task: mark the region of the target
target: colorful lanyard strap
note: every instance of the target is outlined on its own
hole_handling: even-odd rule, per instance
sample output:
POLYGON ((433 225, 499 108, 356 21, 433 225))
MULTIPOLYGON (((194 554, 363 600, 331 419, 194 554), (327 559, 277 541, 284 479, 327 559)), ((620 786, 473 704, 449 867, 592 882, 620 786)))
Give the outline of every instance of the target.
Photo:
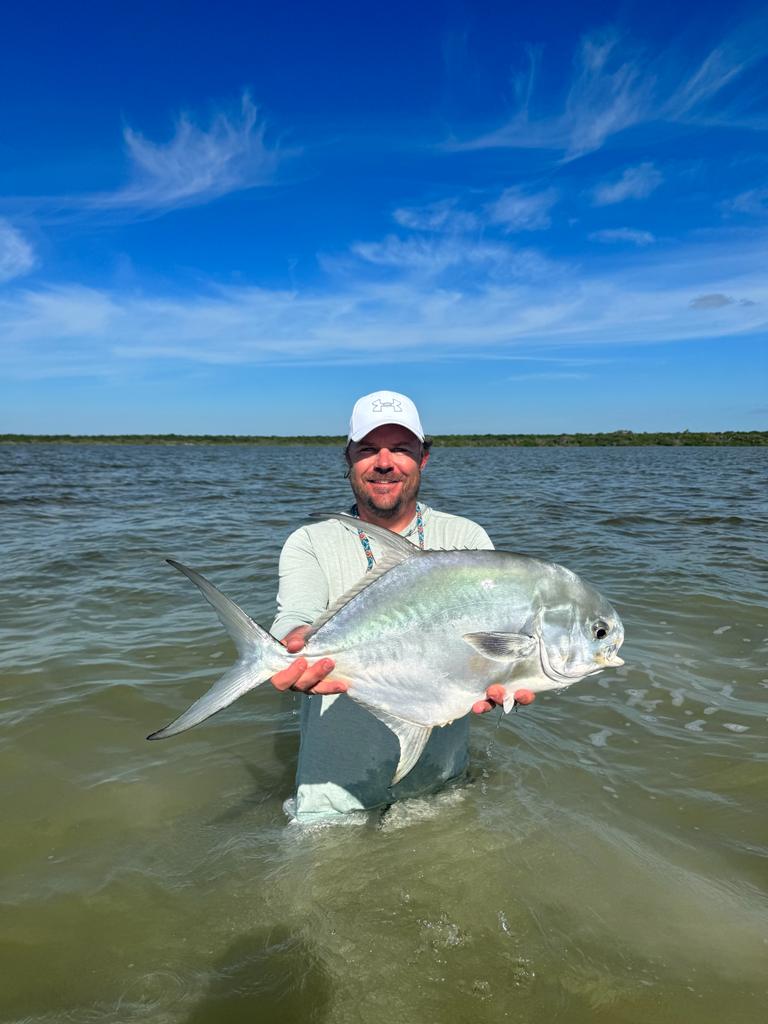
MULTIPOLYGON (((367 571, 371 569, 375 564, 375 560, 372 553, 369 539, 362 529, 358 527, 358 535, 367 559, 367 571)), ((424 526, 422 516, 424 508, 421 503, 417 503, 416 508, 416 523, 419 545, 422 550, 424 549, 424 526)), ((358 508, 356 503, 352 508, 351 512, 355 518, 359 518, 358 508)))

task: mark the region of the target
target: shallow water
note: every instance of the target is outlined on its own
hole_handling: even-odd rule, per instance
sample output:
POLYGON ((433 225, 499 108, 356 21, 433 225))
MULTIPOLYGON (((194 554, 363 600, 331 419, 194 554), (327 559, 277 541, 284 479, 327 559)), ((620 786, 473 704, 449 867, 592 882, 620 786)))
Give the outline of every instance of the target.
POLYGON ((179 713, 233 659, 231 646, 209 606, 161 560, 169 554, 197 567, 262 623, 272 621, 279 545, 312 509, 341 507, 348 501, 340 453, 324 448, 56 446, 0 446, 0 813, 0 1021, 206 1023, 299 1021, 459 1024, 466 1021, 751 1024, 764 1018, 768 979, 768 657, 768 452, 763 449, 444 449, 434 451, 421 493, 432 505, 479 520, 499 546, 561 561, 595 583, 616 603, 626 626, 625 665, 500 720, 490 714, 474 722, 469 783, 427 800, 407 802, 355 825, 303 831, 286 825, 280 804, 291 791, 297 744, 296 698, 260 689, 193 732, 159 745, 143 737, 179 713))

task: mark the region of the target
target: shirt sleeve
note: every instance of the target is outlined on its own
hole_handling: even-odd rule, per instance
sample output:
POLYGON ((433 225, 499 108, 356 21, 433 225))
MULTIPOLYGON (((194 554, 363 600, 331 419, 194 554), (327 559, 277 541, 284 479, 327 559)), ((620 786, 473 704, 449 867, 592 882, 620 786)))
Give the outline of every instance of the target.
POLYGON ((320 566, 309 535, 305 528, 301 528, 289 536, 282 549, 279 562, 279 582, 277 598, 277 615, 271 627, 271 633, 279 639, 298 626, 311 624, 324 612, 328 604, 328 586, 326 578, 320 566))
POLYGON ((494 550, 494 545, 487 533, 479 524, 472 523, 473 528, 470 540, 466 547, 475 550, 494 550))

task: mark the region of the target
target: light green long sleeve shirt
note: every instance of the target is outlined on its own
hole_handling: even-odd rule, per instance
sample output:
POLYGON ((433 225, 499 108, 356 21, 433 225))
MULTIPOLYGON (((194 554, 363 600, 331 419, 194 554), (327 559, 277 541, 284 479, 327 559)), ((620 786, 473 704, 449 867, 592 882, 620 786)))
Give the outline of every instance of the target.
MULTIPOLYGON (((466 770, 468 755, 468 716, 444 728, 435 729, 417 765, 407 777, 392 788, 389 784, 398 760, 398 741, 388 728, 361 706, 344 695, 322 696, 302 696, 301 733, 295 805, 287 809, 300 821, 309 822, 390 803, 395 799, 435 790, 466 770)), ((367 558, 355 527, 334 519, 302 527, 289 536, 280 555, 278 613, 270 632, 281 638, 295 627, 313 623, 331 603, 350 589, 367 572, 367 558)), ((422 504, 425 549, 493 549, 493 545, 483 528, 470 520, 436 511, 422 504)), ((402 534, 418 546, 416 517, 402 534)), ((380 555, 375 539, 369 539, 374 559, 380 555)))

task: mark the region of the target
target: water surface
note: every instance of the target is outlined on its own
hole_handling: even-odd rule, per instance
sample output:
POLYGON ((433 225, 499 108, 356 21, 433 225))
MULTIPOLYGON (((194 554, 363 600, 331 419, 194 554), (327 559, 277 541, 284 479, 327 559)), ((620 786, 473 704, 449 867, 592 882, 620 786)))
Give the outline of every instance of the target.
POLYGON ((297 744, 297 699, 260 689, 190 734, 152 745, 143 737, 182 711, 230 663, 234 652, 215 616, 191 585, 161 561, 169 554, 198 568, 264 625, 273 617, 277 558, 282 541, 313 509, 341 507, 348 501, 340 452, 323 448, 0 445, 0 813, 0 1021, 234 1024, 254 1020, 381 1024, 539 1021, 750 1024, 763 1019, 768 975, 768 848, 766 726, 768 719, 768 452, 763 449, 441 449, 434 452, 423 482, 427 502, 481 521, 498 546, 563 562, 599 586, 619 609, 626 627, 625 665, 500 720, 489 714, 473 723, 471 780, 439 797, 405 803, 352 827, 301 830, 287 826, 280 804, 291 791, 297 744))

